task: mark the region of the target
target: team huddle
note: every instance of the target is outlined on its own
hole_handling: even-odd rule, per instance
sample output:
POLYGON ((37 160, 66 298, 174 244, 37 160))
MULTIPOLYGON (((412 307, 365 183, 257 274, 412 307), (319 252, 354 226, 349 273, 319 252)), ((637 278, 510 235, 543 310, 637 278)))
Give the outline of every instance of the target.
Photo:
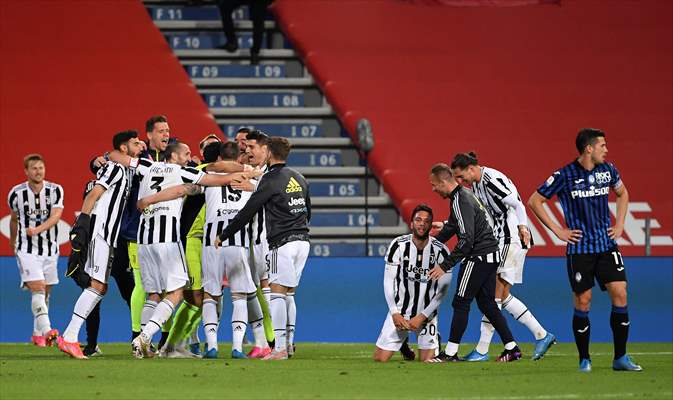
MULTIPOLYGON (((290 150, 289 140, 241 127, 234 142, 224 142, 210 134, 199 143, 201 159, 192 156, 188 145, 171 139, 167 118, 157 115, 146 122, 147 144, 139 139, 136 131, 118 132, 112 139, 114 149, 90 162, 96 177, 87 185, 81 210, 70 233, 72 248, 66 272, 83 290, 73 307, 72 319, 62 334, 51 326, 48 314, 49 292, 57 282, 58 226, 65 198, 61 185, 45 181, 45 163, 38 154, 28 155, 23 162, 28 181, 14 187, 9 193, 11 244, 15 251, 23 288, 30 290, 34 324, 32 342, 39 347, 53 345, 77 360, 100 353, 97 343, 98 307, 113 275, 131 312, 133 354, 136 358, 217 358, 223 290, 228 285, 231 295, 232 358, 288 359, 295 353, 294 338, 297 311, 294 298, 309 252, 310 193, 306 178, 285 164, 290 150), (254 347, 247 354, 242 351, 247 327, 254 333, 254 347), (87 347, 81 348, 78 333, 87 321, 87 347), (198 328, 201 322, 207 340, 201 349, 198 328), (162 332, 156 348, 152 338, 162 332)), ((525 207, 514 183, 500 171, 480 165, 475 153, 459 153, 448 164, 435 164, 429 173, 432 190, 451 204, 449 219, 444 222, 433 221, 433 209, 421 203, 411 212, 410 233, 393 239, 385 256, 384 295, 389 311, 375 346, 374 360, 386 362, 399 350, 408 359, 416 358, 407 345, 409 332, 416 332, 420 360, 429 363, 488 360, 491 340, 497 330, 505 348, 495 361, 510 362, 523 358, 501 310, 505 310, 530 331, 536 343, 531 359, 541 360, 557 338, 545 329, 522 301, 511 293, 512 286, 523 283, 523 262, 532 243, 525 207), (459 265, 450 332, 445 349, 441 352, 437 310, 447 295, 455 266, 459 265), (457 356, 473 299, 483 315, 478 345, 464 357, 457 356), (451 252, 444 244, 455 235, 459 240, 451 252)), ((624 263, 616 243, 623 229, 629 195, 615 166, 606 162, 607 147, 603 131, 582 128, 575 139, 579 158, 552 174, 530 198, 527 204, 545 226, 567 245, 567 271, 574 298, 572 327, 579 355, 580 371, 591 372, 589 308, 595 280, 612 301, 610 323, 614 337, 614 370, 641 371, 626 352, 629 324, 624 263), (552 219, 544 202, 558 195, 567 227, 552 219), (610 189, 617 194, 617 221, 612 227, 607 199, 610 189)))
POLYGON ((232 306, 232 358, 287 359, 293 355, 296 312, 294 297, 309 251, 310 195, 305 177, 285 164, 291 148, 287 139, 243 128, 238 133, 236 142, 221 142, 217 136, 209 135, 200 142, 201 160, 192 157, 189 145, 169 140, 170 130, 165 116, 154 116, 146 122, 149 143, 141 142, 136 131, 119 132, 112 138, 113 150, 90 162, 96 178, 88 184, 81 210, 70 233, 72 248, 66 275, 73 278, 83 290, 74 306, 71 320, 61 336, 49 325, 48 298, 51 287, 57 283, 56 264, 58 253, 56 224, 63 210, 63 191, 60 186, 44 181, 44 161, 37 155, 30 155, 23 161, 29 181, 12 189, 8 198, 12 211, 12 244, 16 250, 23 285, 31 291, 34 320, 33 342, 39 346, 57 345, 60 350, 74 358, 83 359, 101 352, 89 330, 89 317, 107 291, 109 279, 117 259, 132 267, 134 286, 128 300, 132 322, 132 353, 137 358, 161 357, 174 358, 218 358, 218 333, 223 287, 230 287, 232 306), (246 355, 243 351, 243 341, 248 325, 255 336, 254 348, 246 355), (87 321, 87 346, 82 350, 78 338, 83 322, 87 321), (201 352, 197 328, 202 319, 207 344, 201 352), (152 343, 153 338, 161 330, 163 335, 156 348, 152 343))

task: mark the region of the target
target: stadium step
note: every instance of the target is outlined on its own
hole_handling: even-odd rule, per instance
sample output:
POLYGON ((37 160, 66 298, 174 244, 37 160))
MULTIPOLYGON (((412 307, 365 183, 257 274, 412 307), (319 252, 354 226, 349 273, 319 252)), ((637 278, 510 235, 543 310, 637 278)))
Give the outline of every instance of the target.
POLYGON ((237 35, 239 50, 231 53, 217 47, 225 44, 218 8, 209 3, 198 6, 179 0, 145 0, 147 10, 180 61, 221 128, 229 138, 233 138, 240 127, 247 127, 289 138, 293 148, 287 164, 307 176, 311 190, 312 214, 311 229, 312 238, 311 256, 330 256, 379 255, 384 252, 392 238, 406 232, 392 201, 372 174, 367 181, 368 197, 365 198, 365 170, 356 147, 343 130, 332 109, 274 21, 270 18, 265 21, 265 37, 261 51, 259 64, 251 66, 249 49, 252 45, 252 25, 247 7, 239 8, 232 14, 237 35), (367 224, 370 240, 368 250, 364 238, 367 224))

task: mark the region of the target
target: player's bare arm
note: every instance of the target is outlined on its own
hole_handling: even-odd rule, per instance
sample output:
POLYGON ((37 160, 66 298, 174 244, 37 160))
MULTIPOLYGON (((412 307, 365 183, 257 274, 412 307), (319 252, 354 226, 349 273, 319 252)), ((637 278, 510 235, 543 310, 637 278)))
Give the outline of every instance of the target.
POLYGON ((143 210, 149 206, 160 202, 173 200, 179 198, 186 196, 195 195, 202 192, 200 185, 188 183, 169 188, 138 200, 136 205, 139 210, 143 210))
POLYGON ((235 161, 217 161, 210 164, 204 169, 209 172, 228 173, 242 172, 245 171, 245 165, 239 163, 235 161))
POLYGON ((623 183, 619 186, 614 188, 615 193, 617 197, 616 203, 617 207, 617 212, 615 224, 614 226, 609 228, 608 231, 609 237, 614 240, 615 240, 621 237, 623 232, 625 220, 626 213, 628 208, 629 196, 626 186, 623 183))
POLYGON ((582 230, 570 230, 555 223, 545 210, 543 206, 546 200, 546 198, 535 191, 528 200, 528 205, 541 222, 548 228, 561 240, 567 243, 578 243, 582 236, 582 230))
POLYGON ((13 252, 15 251, 16 241, 17 237, 18 221, 18 217, 16 212, 12 211, 10 215, 10 246, 13 252))
POLYGON ((106 188, 100 185, 95 185, 92 190, 88 193, 83 202, 81 209, 81 213, 85 214, 90 215, 96 203, 106 190, 106 188))
POLYGON ((401 314, 397 313, 396 314, 392 314, 392 318, 394 324, 398 330, 410 330, 409 320, 408 322, 401 314))
POLYGON ((49 229, 58 223, 61 217, 64 208, 52 208, 49 218, 43 223, 36 227, 31 227, 26 229, 27 236, 31 236, 38 235, 43 232, 49 229))

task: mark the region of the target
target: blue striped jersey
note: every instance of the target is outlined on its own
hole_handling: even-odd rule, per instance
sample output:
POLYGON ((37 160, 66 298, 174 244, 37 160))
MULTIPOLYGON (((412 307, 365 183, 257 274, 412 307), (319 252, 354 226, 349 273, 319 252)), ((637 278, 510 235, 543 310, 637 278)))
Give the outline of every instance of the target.
POLYGON ((574 161, 553 173, 538 189, 538 193, 548 199, 557 194, 563 211, 566 224, 570 230, 582 230, 582 239, 576 244, 568 243, 565 254, 589 254, 606 252, 617 246, 616 242, 608 236, 608 229, 611 225, 611 219, 608 204, 608 195, 611 188, 619 188, 622 184, 619 173, 614 165, 610 163, 604 163, 596 166, 590 171, 586 170, 578 161, 574 161))

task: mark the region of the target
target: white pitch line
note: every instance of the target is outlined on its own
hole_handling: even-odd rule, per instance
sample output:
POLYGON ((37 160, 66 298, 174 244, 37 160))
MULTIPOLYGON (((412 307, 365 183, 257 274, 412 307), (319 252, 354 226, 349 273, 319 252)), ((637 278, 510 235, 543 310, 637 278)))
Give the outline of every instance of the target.
MULTIPOLYGON (((592 394, 563 394, 541 395, 508 396, 496 396, 460 397, 449 397, 448 399, 475 400, 527 400, 531 399, 540 400, 544 400, 581 399, 588 398, 609 399, 616 398, 620 399, 625 398, 639 397, 644 395, 662 397, 669 397, 673 396, 673 392, 661 392, 659 393, 614 393, 592 394)), ((447 399, 447 397, 442 397, 442 399, 447 399)))

